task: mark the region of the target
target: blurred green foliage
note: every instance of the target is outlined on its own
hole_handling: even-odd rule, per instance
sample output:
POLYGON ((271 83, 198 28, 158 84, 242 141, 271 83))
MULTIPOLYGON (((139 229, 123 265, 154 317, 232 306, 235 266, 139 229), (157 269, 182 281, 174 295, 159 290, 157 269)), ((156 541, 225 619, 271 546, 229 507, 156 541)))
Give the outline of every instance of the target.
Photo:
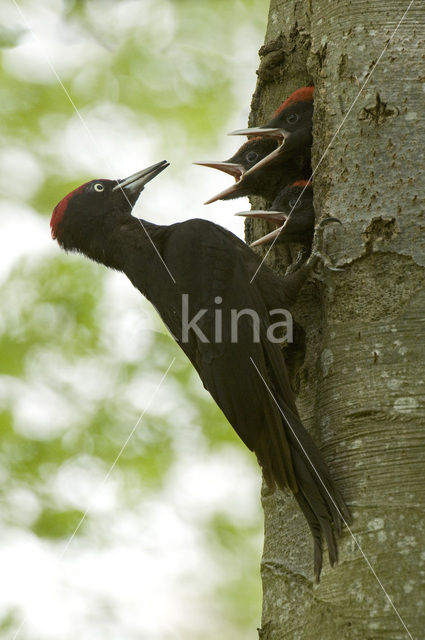
MULTIPOLYGON (((174 393, 158 408, 151 407, 118 461, 114 473, 120 504, 130 510, 148 495, 161 501, 161 492, 183 454, 195 457, 198 445, 207 456, 228 446, 254 463, 213 402, 195 379, 193 370, 155 316, 131 354, 116 344, 116 332, 126 333, 111 296, 106 271, 77 256, 64 256, 54 249, 40 254, 30 252, 15 261, 0 285, 0 401, 2 528, 22 527, 45 541, 66 540, 72 534, 87 506, 79 496, 71 499, 57 488, 62 472, 76 464, 97 472, 100 480, 105 476, 172 358, 176 358, 167 383, 174 393), (14 497, 19 489, 31 495, 36 506, 17 524, 14 497)), ((184 145, 214 137, 225 128, 229 112, 237 105, 232 63, 239 47, 258 46, 250 40, 264 31, 267 7, 256 0, 158 0, 116 2, 77 0, 51 3, 19 2, 30 23, 40 29, 40 15, 46 19, 45 50, 85 119, 106 105, 111 127, 117 113, 135 128, 151 126, 157 148, 184 157, 184 145)), ((19 58, 19 48, 32 39, 18 12, 0 32, 2 55, 0 94, 2 113, 0 135, 3 149, 22 151, 37 167, 39 177, 32 188, 5 192, 6 201, 27 207, 44 220, 45 234, 49 234, 46 217, 58 199, 89 177, 84 163, 68 162, 62 137, 78 117, 45 59, 43 72, 35 72, 28 58, 19 58)), ((261 527, 259 512, 245 525, 221 510, 202 522, 209 547, 223 575, 214 597, 229 639, 247 638, 259 623, 260 602, 258 543, 261 527)), ((20 621, 15 609, 4 612, 0 624, 5 632, 15 628, 20 621)), ((83 525, 76 535, 82 539, 90 535, 91 527, 83 525)), ((96 515, 88 514, 86 524, 97 525, 96 515)), ((25 175, 16 174, 16 180, 25 182, 25 175)), ((141 313, 150 313, 140 300, 141 313)))
MULTIPOLYGON (((34 523, 32 529, 36 535, 42 538, 60 538, 69 537, 76 528, 83 517, 83 512, 78 510, 72 510, 60 511, 47 508, 40 513, 40 515, 34 523)), ((80 536, 83 530, 84 523, 79 531, 80 536)))

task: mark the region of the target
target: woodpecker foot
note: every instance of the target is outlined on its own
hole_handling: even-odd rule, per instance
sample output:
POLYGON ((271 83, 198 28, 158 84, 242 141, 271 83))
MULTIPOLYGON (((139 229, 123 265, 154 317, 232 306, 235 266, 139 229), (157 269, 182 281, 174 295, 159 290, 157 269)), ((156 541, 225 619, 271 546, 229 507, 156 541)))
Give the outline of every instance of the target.
POLYGON ((320 254, 317 250, 313 250, 305 264, 307 268, 311 271, 313 271, 320 263, 320 265, 324 265, 324 259, 321 253, 320 254))
POLYGON ((296 271, 300 268, 306 263, 309 256, 311 252, 310 248, 302 247, 298 253, 295 262, 289 265, 286 270, 285 275, 287 275, 296 271))

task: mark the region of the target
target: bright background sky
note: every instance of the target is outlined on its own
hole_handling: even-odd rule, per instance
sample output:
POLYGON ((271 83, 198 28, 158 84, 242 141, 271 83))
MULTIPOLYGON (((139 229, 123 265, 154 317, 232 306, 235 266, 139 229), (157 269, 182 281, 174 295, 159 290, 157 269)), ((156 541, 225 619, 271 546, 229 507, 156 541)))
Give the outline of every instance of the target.
POLYGON ((231 214, 249 208, 246 199, 203 206, 205 200, 231 183, 231 177, 190 164, 195 160, 229 158, 239 143, 224 134, 246 124, 267 17, 266 3, 253 0, 180 0, 19 1, 24 19, 13 0, 4 0, 0 7, 1 82, 0 233, 0 403, 2 506, 0 529, 0 638, 43 639, 208 639, 255 640, 260 622, 260 581, 258 572, 262 537, 259 470, 202 387, 196 375, 141 296, 121 274, 110 273, 78 256, 64 256, 50 238, 49 216, 56 203, 75 186, 94 177, 122 177, 164 158, 172 165, 145 189, 134 213, 160 224, 201 216, 219 223, 243 237, 243 222, 231 214), (109 478, 103 481, 124 442, 144 410, 138 429, 109 478), (77 106, 82 123, 49 65, 49 60, 77 106), (89 514, 75 538, 69 539, 86 509, 89 514), (158 384, 175 356, 175 363, 157 393, 158 384))

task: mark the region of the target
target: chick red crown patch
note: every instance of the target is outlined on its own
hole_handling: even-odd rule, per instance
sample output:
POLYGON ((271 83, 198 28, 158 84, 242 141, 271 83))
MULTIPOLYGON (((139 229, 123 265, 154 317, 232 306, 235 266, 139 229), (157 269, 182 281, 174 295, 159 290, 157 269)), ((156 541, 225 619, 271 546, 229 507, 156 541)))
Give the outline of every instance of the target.
POLYGON ((275 117, 281 113, 286 108, 299 102, 309 102, 313 101, 314 87, 310 86, 311 87, 305 87, 298 89, 291 94, 278 108, 273 115, 275 117))

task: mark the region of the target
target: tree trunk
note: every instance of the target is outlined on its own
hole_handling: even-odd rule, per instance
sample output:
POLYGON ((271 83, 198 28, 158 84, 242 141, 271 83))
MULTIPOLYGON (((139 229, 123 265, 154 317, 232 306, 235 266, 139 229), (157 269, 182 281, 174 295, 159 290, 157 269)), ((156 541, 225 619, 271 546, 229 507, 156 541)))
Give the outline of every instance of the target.
MULTIPOLYGON (((291 371, 298 393, 298 404, 304 423, 318 442, 335 479, 352 510, 354 538, 345 528, 340 544, 340 564, 332 570, 325 559, 321 583, 314 585, 312 539, 292 496, 263 492, 265 543, 262 565, 264 597, 262 627, 259 633, 261 640, 300 639, 424 639, 425 620, 424 483, 424 379, 425 256, 424 171, 425 96, 424 53, 425 4, 414 2, 314 175, 316 217, 337 216, 344 226, 329 232, 327 249, 344 273, 325 271, 322 280, 307 284, 295 311, 295 319, 303 327, 292 362, 302 362, 300 369, 291 371)), ((409 2, 392 0, 272 0, 250 123, 261 125, 292 90, 313 82, 315 86, 313 168, 318 163, 394 31, 409 2)), ((288 261, 287 250, 273 251, 267 261, 280 271, 288 261)), ((247 240, 266 232, 265 222, 247 223, 247 240)))

